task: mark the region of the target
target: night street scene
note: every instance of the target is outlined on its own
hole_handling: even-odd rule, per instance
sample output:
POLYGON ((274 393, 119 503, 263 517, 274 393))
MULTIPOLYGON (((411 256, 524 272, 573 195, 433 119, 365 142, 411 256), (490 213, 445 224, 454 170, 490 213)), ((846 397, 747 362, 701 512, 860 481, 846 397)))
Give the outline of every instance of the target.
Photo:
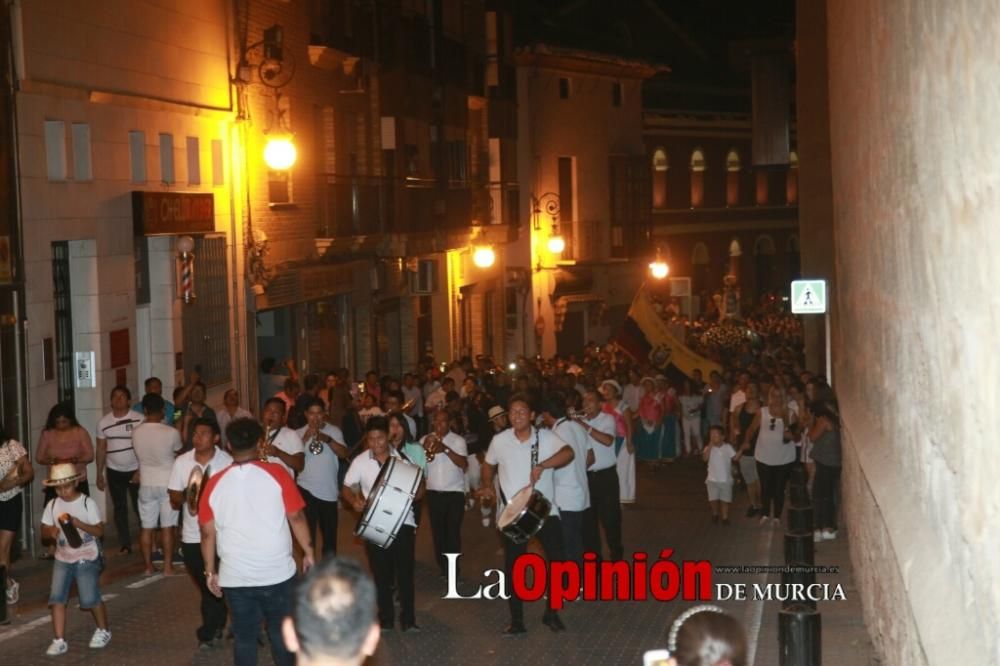
POLYGON ((0 665, 269 665, 1000 666, 1000 418, 1000 294, 989 271, 1000 256, 1000 1, 964 0, 8 0, 0 13, 0 582, 0 665))

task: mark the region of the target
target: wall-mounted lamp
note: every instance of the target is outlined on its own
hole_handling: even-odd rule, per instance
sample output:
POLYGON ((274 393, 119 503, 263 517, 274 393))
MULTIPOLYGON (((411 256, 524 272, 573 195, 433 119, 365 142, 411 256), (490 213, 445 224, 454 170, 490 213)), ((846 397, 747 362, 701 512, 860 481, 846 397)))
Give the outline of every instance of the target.
POLYGON ((649 264, 650 275, 657 280, 663 280, 669 275, 669 266, 662 258, 658 248, 655 260, 649 264))
POLYGON ((192 304, 196 300, 196 296, 194 292, 194 255, 193 250, 195 246, 195 240, 190 236, 183 236, 177 239, 176 247, 179 254, 180 274, 180 296, 185 304, 192 304))
POLYGON ((297 150, 290 134, 270 136, 267 140, 264 151, 264 158, 265 162, 269 168, 275 171, 283 171, 291 168, 295 163, 297 156, 297 150))
MULTIPOLYGON (((552 255, 559 255, 566 249, 566 243, 564 237, 560 235, 558 226, 560 207, 560 200, 559 195, 553 192, 548 192, 537 197, 531 196, 533 227, 536 232, 542 231, 542 223, 541 219, 543 212, 549 216, 551 227, 551 232, 546 244, 546 248, 552 255)), ((541 257, 538 258, 539 268, 541 267, 541 257)))
POLYGON ((478 268, 485 269, 492 267, 494 264, 496 259, 496 255, 492 246, 488 245, 481 245, 474 248, 472 258, 474 263, 478 268))

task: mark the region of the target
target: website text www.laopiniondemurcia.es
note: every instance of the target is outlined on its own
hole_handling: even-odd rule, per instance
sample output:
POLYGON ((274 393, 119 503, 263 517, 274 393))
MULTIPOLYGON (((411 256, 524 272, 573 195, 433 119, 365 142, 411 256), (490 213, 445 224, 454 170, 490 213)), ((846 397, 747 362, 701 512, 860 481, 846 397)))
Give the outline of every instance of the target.
MULTIPOLYGON (((574 561, 548 561, 536 553, 526 553, 517 557, 512 568, 510 590, 522 601, 533 602, 546 597, 550 608, 559 611, 567 601, 641 601, 645 600, 672 601, 679 597, 686 601, 712 601, 712 564, 706 560, 696 561, 686 560, 678 564, 672 561, 673 549, 665 549, 651 562, 646 552, 635 552, 631 560, 599 561, 595 553, 584 553, 582 566, 574 561)), ((474 593, 463 595, 458 590, 458 567, 459 553, 444 553, 448 563, 448 589, 443 599, 467 600, 482 599, 510 599, 506 589, 506 573, 498 568, 484 571, 484 578, 491 582, 479 586, 474 593)))

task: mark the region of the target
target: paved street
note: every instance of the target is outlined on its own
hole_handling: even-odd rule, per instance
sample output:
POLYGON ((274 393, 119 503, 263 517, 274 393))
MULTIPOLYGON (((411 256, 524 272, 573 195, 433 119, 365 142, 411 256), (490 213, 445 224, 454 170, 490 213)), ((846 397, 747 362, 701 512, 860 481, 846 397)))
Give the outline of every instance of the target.
MULTIPOLYGON (((435 576, 429 530, 424 525, 418 537, 417 592, 417 619, 423 633, 402 635, 395 631, 384 637, 375 660, 375 664, 561 663, 640 664, 644 650, 665 646, 667 625, 688 602, 572 603, 563 615, 569 632, 557 636, 540 624, 541 604, 526 609, 529 634, 521 639, 502 639, 500 633, 508 618, 504 601, 443 601, 444 583, 435 576)), ((711 525, 704 496, 703 465, 687 459, 658 469, 639 468, 638 504, 624 512, 626 551, 647 551, 652 561, 662 548, 675 548, 674 560, 707 559, 718 565, 782 563, 782 531, 758 527, 756 520, 743 518, 746 506, 744 493, 737 491, 732 526, 711 525)), ((196 593, 185 576, 143 578, 137 557, 111 559, 108 574, 117 580, 105 586, 113 634, 111 645, 99 654, 85 647, 94 628, 89 614, 69 613, 69 654, 57 660, 67 664, 231 664, 231 647, 199 654, 194 637, 197 615, 196 593)), ((824 627, 824 663, 839 666, 867 666, 874 663, 849 567, 845 538, 817 545, 816 563, 842 566, 840 575, 818 576, 818 582, 841 583, 846 591, 847 601, 820 603, 824 627)), ((0 663, 21 665, 45 662, 43 653, 51 638, 44 602, 48 581, 48 567, 43 563, 30 575, 24 562, 16 566, 25 587, 12 624, 0 628, 0 663)), ((746 625, 758 666, 778 664, 777 621, 779 602, 746 602, 721 603, 746 625)), ((503 566, 496 529, 481 527, 478 511, 468 512, 463 530, 465 589, 479 578, 473 573, 503 566)), ((354 520, 341 520, 342 553, 362 557, 363 551, 350 534, 354 520)), ((713 582, 764 582, 765 576, 717 576, 713 582)), ((261 650, 261 664, 271 661, 261 650)), ((771 574, 769 580, 776 583, 781 576, 771 574)))

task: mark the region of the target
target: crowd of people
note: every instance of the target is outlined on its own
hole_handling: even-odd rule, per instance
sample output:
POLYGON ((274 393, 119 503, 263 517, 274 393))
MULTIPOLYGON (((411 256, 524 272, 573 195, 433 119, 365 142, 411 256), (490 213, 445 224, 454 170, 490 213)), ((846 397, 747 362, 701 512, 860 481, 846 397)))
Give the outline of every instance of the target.
MULTIPOLYGON (((549 559, 582 561, 584 551, 615 559, 623 557, 622 509, 636 501, 636 465, 700 456, 707 465, 706 487, 713 521, 728 525, 734 485, 746 487, 749 516, 768 526, 779 522, 790 469, 801 464, 809 471, 817 512, 816 541, 835 538, 840 455, 838 407, 829 385, 803 367, 800 327, 770 301, 739 325, 753 333, 737 344, 709 350, 724 371, 686 377, 625 354, 616 344, 588 344, 578 356, 521 358, 504 367, 485 355, 440 365, 432 359, 400 377, 369 374, 355 383, 345 368, 299 377, 294 362, 261 364, 259 409, 245 409, 236 390, 227 391, 219 411, 205 404, 207 389, 195 374, 166 401, 159 378, 146 379, 143 398, 135 403, 128 387, 116 386, 110 393, 111 410, 98 422, 96 448, 67 403, 53 406, 35 452, 36 462, 49 466, 42 531, 55 560, 50 598, 55 636, 47 654, 65 654, 65 602, 71 582, 77 582, 83 608, 92 610, 97 627, 90 647, 106 646, 112 637, 97 585, 105 546, 103 519, 89 492, 86 465, 96 460, 96 487, 109 492, 119 553, 131 553, 130 506, 140 524, 139 544, 147 574, 152 574, 157 533, 166 575, 179 558, 201 594, 201 623, 194 632, 202 650, 220 645, 228 621, 238 664, 255 663, 259 628, 264 621, 276 664, 292 663, 291 645, 307 646, 312 638, 281 629, 294 595, 294 579, 317 559, 336 555, 339 511, 363 513, 384 464, 392 457, 419 467, 424 472, 412 506, 390 546, 367 545, 379 632, 395 629, 397 599, 402 632, 420 631, 414 609, 415 532, 426 524, 432 535, 434 564, 447 576, 447 553, 462 553, 464 513, 477 508, 483 527, 491 527, 524 489, 538 490, 552 505, 537 537, 549 559)), ((4 434, 0 452, 0 564, 9 567, 10 546, 20 522, 22 494, 34 475, 26 448, 4 434)), ((521 601, 510 594, 510 620, 505 637, 527 632, 521 601)), ((526 545, 503 536, 508 587, 514 560, 526 545)), ((546 610, 541 620, 552 632, 566 629, 557 611, 546 610)), ((8 579, 7 602, 17 601, 17 583, 8 579)))

